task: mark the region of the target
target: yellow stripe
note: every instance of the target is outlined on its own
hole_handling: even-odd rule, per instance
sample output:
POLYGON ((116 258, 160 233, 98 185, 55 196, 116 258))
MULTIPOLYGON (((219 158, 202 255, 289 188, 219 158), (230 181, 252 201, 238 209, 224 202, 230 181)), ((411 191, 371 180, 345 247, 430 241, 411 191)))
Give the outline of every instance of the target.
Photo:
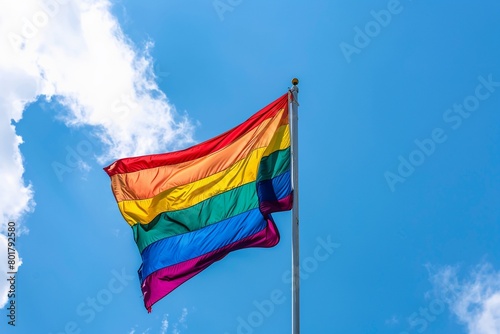
POLYGON ((159 214, 168 211, 172 211, 184 209, 194 205, 211 197, 256 180, 260 160, 264 157, 276 151, 288 148, 290 145, 290 135, 289 126, 285 125, 280 127, 273 137, 269 146, 253 150, 245 159, 243 159, 237 162, 227 169, 200 180, 164 191, 152 198, 141 200, 130 200, 118 202, 119 208, 124 218, 131 226, 137 223, 146 224, 150 222, 159 214))

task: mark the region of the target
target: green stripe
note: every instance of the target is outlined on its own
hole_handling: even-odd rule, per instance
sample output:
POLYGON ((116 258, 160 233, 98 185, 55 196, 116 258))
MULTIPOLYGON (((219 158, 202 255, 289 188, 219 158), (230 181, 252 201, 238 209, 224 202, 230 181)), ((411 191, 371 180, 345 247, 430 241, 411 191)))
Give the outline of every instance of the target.
POLYGON ((259 168, 257 179, 257 182, 271 179, 289 170, 290 166, 290 148, 287 149, 276 151, 269 155, 263 158, 260 163, 259 168))
MULTIPOLYGON (((197 230, 207 226, 221 221, 258 207, 258 200, 256 192, 256 182, 251 182, 244 185, 210 198, 186 209, 161 213, 157 216, 148 224, 136 224, 132 226, 135 240, 141 253, 149 245, 161 239, 197 230)), ((258 177, 258 181, 271 179, 289 170, 290 164, 290 148, 281 151, 277 151, 262 159, 260 166, 258 177)))
POLYGON ((150 244, 158 240, 168 237, 194 231, 249 210, 258 207, 258 201, 255 189, 255 181, 242 186, 210 198, 191 207, 186 209, 159 214, 150 224, 135 224, 132 228, 134 233, 134 237, 140 252, 150 244))

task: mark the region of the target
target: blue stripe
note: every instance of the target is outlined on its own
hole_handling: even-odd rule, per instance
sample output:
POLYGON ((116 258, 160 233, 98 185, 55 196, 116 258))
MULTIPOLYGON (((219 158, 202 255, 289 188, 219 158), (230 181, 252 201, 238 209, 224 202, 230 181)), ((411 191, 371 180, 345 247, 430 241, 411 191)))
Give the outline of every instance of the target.
POLYGON ((192 259, 213 251, 250 236, 266 228, 267 223, 260 212, 258 207, 238 215, 195 231, 162 239, 157 241, 145 248, 142 254, 142 259, 143 263, 139 271, 139 277, 142 283, 146 277, 152 273, 162 268, 166 267, 192 259))
POLYGON ((285 197, 292 192, 291 182, 290 171, 289 171, 277 176, 270 180, 261 181, 257 183, 257 190, 259 202, 276 201, 285 197))

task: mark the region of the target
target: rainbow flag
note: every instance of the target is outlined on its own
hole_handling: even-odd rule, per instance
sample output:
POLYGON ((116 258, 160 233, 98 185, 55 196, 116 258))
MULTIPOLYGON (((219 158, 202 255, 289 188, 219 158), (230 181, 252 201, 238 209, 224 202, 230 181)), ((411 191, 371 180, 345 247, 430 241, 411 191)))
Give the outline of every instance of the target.
POLYGON ((142 264, 138 271, 146 309, 151 312, 151 306, 180 285, 232 251, 249 247, 271 247, 279 243, 279 232, 271 216, 272 212, 290 210, 292 206, 292 194, 290 168, 290 132, 287 93, 233 129, 216 137, 182 151, 121 159, 116 161, 104 169, 111 178, 111 186, 121 213, 133 230, 134 238, 142 257, 142 264))

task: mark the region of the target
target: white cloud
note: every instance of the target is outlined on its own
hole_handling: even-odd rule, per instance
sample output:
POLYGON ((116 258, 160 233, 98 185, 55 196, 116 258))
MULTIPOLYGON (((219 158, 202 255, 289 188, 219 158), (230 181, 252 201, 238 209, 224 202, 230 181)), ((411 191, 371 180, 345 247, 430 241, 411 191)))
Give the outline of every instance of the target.
POLYGON ((500 271, 495 270, 491 264, 483 263, 475 267, 465 278, 460 279, 458 273, 458 268, 449 266, 439 269, 432 274, 432 281, 434 285, 436 295, 443 300, 447 302, 451 311, 458 319, 462 323, 467 326, 468 334, 496 334, 500 333, 500 271))
MULTIPOLYGON (((57 101, 65 107, 64 113, 58 116, 69 126, 91 126, 105 147, 103 154, 98 157, 100 163, 116 158, 175 149, 192 142, 192 127, 187 118, 178 115, 164 93, 158 89, 152 67, 153 62, 148 52, 153 45, 150 41, 141 49, 137 48, 123 33, 116 18, 111 14, 109 0, 26 0, 22 1, 1 1, 0 6, 0 91, 0 177, 3 183, 0 198, 0 232, 5 233, 6 223, 10 220, 19 220, 34 208, 33 189, 23 178, 23 160, 19 147, 23 139, 17 135, 12 121, 19 122, 27 105, 43 96, 57 101)), ((6 284, 2 279, 0 283, 0 292, 5 290, 6 284)), ((6 258, 4 247, 0 251, 0 258, 6 258)), ((0 294, 0 308, 3 307, 4 294, 0 294)), ((18 222, 18 232, 27 230, 18 222)), ((88 165, 80 162, 79 168, 87 169, 88 165)))
POLYGON ((390 326, 394 326, 398 324, 399 324, 399 320, 397 316, 396 315, 392 315, 389 319, 386 319, 385 323, 390 326))
POLYGON ((180 317, 178 322, 181 324, 184 324, 186 321, 188 315, 188 311, 187 308, 183 308, 182 312, 181 317, 180 317))
MULTIPOLYGON (((10 219, 16 221, 26 213, 31 211, 34 207, 33 192, 31 185, 26 185, 22 177, 24 172, 23 160, 19 150, 19 145, 23 142, 20 136, 16 135, 14 126, 10 124, 10 119, 4 110, 7 110, 5 100, 0 96, 0 132, 0 180, 2 180, 2 189, 0 193, 0 233, 5 233, 7 224, 10 219)), ((1 258, 6 258, 1 252, 6 251, 2 248, 0 252, 1 258)), ((1 83, 2 77, 0 73, 0 81, 1 83)), ((0 83, 0 87, 4 86, 0 83)))
POLYGON ((186 321, 188 315, 188 311, 187 308, 183 308, 182 311, 182 313, 178 320, 174 325, 173 332, 173 334, 180 334, 179 325, 183 328, 187 328, 186 321))
POLYGON ((169 324, 168 319, 168 314, 164 314, 163 319, 161 323, 161 327, 160 334, 165 334, 167 333, 169 324))
MULTIPOLYGON (((160 334, 168 334, 169 332, 169 328, 171 328, 171 333, 174 334, 181 334, 181 329, 186 329, 187 327, 186 321, 187 319, 188 313, 188 309, 184 307, 185 308, 182 308, 181 314, 177 320, 177 321, 172 324, 169 320, 169 314, 165 313, 162 318, 160 330, 160 334)), ((144 334, 148 333, 151 329, 152 328, 148 328, 142 333, 144 334)), ((132 334, 134 333, 130 333, 128 334, 132 334)))

